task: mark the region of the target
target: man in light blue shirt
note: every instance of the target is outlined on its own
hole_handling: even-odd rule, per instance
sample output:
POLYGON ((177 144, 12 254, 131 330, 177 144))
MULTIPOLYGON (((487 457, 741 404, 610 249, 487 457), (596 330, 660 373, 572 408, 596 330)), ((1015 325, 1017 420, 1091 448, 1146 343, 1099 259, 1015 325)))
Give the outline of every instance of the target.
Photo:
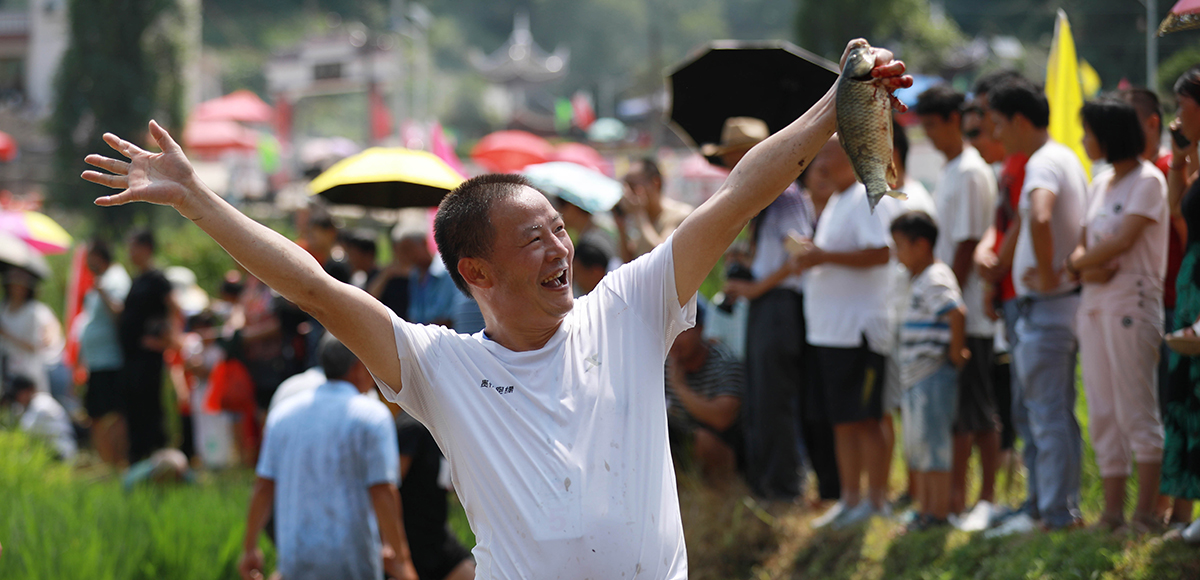
POLYGON ((426 230, 416 228, 400 232, 397 237, 397 249, 413 267, 409 277, 409 304, 404 319, 417 324, 437 324, 450 327, 455 316, 455 306, 460 293, 440 260, 435 261, 428 244, 426 230))
POLYGON ((385 573, 400 580, 416 580, 401 519, 398 491, 399 455, 393 416, 374 396, 359 396, 373 390, 373 379, 359 360, 339 341, 328 334, 322 341, 318 354, 328 381, 316 389, 290 397, 269 414, 249 514, 240 571, 244 578, 260 577, 264 561, 257 541, 274 507, 279 571, 288 580, 320 579, 377 580, 385 573))

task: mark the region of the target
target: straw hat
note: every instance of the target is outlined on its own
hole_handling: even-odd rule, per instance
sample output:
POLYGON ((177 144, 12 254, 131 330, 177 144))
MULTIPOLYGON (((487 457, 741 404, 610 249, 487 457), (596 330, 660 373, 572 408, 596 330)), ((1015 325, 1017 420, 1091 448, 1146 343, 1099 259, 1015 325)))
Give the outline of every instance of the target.
POLYGON ((725 120, 722 130, 720 144, 704 144, 701 149, 704 156, 709 157, 721 155, 733 151, 749 148, 766 139, 770 133, 766 123, 760 119, 749 117, 732 117, 725 120))

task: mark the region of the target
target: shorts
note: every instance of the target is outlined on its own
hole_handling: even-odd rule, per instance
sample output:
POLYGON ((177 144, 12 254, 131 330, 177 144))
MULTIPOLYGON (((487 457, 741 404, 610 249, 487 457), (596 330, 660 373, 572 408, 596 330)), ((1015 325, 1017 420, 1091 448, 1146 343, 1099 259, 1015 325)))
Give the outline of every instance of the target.
POLYGON ((947 362, 932 374, 918 381, 904 392, 901 403, 901 413, 905 455, 910 469, 916 472, 950 472, 953 454, 952 430, 957 404, 957 370, 947 362))
POLYGON ((409 536, 408 540, 414 567, 420 579, 442 579, 449 575, 461 563, 471 557, 471 552, 460 544, 451 530, 446 526, 443 534, 434 534, 434 537, 423 537, 409 536))
POLYGON ((1002 451, 1008 451, 1014 448, 1016 437, 1015 427, 1013 423, 1012 411, 1011 358, 1010 353, 997 353, 992 368, 992 383, 995 396, 997 413, 1001 424, 1001 440, 1000 445, 1002 451))
POLYGON ((971 353, 971 357, 959 373, 957 414, 953 425, 954 433, 974 433, 1000 430, 996 400, 993 386, 992 367, 994 360, 994 337, 967 337, 966 344, 971 353))
POLYGON ((121 370, 109 370, 107 371, 93 371, 89 374, 84 403, 88 416, 94 420, 99 419, 107 415, 124 411, 121 383, 121 370))
POLYGON ((815 378, 824 398, 825 409, 829 423, 836 425, 872 419, 877 420, 882 419, 882 405, 885 369, 885 357, 870 350, 865 339, 859 347, 843 348, 814 346, 815 361, 814 370, 815 378))

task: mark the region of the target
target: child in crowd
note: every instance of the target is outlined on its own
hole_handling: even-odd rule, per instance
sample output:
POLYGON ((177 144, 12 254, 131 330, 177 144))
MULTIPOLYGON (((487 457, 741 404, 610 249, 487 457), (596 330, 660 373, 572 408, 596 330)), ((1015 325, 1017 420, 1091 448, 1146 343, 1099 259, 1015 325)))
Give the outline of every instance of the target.
POLYGON ((912 211, 898 217, 891 225, 897 259, 908 271, 912 279, 900 328, 898 353, 903 394, 901 400, 905 455, 912 471, 916 490, 915 505, 917 516, 909 525, 908 530, 919 530, 948 524, 952 449, 952 428, 957 405, 957 373, 970 357, 965 342, 966 312, 955 276, 950 267, 934 258, 933 251, 939 231, 932 218, 924 212, 912 211))

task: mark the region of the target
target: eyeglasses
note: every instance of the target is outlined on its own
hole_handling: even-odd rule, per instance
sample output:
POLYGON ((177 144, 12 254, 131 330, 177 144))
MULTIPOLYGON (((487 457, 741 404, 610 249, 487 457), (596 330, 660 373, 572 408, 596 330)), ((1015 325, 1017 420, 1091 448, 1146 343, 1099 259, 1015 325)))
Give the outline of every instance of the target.
POLYGON ((977 128, 971 128, 973 129, 968 129, 964 131, 964 137, 967 139, 974 139, 978 138, 981 134, 981 129, 977 128))

